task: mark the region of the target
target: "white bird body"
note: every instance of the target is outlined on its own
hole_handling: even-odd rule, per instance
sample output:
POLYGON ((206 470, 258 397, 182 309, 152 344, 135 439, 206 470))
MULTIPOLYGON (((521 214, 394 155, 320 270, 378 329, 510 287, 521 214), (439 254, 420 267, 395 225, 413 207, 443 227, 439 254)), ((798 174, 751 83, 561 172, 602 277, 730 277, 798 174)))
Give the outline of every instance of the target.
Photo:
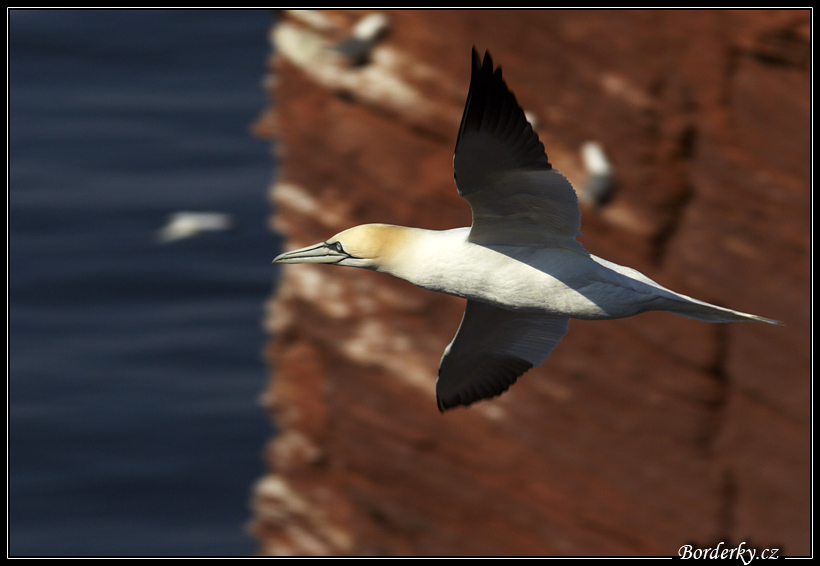
POLYGON ((566 248, 533 248, 505 245, 487 246, 474 244, 468 241, 470 227, 443 231, 433 231, 410 229, 399 262, 385 261, 377 270, 406 280, 423 288, 496 305, 509 309, 560 315, 586 319, 612 318, 640 313, 637 301, 631 299, 644 299, 630 289, 632 280, 596 263, 589 254, 566 248), (613 294, 619 293, 635 305, 616 304, 627 311, 607 312, 600 306, 610 302, 613 294))
POLYGON ((423 288, 465 298, 467 302, 460 329, 442 356, 436 390, 440 411, 503 393, 523 372, 542 363, 568 330, 569 319, 608 319, 626 317, 655 309, 710 322, 755 321, 773 323, 777 321, 712 305, 667 289, 639 272, 592 255, 578 241, 580 214, 577 197, 569 182, 549 164, 544 148, 487 53, 482 64, 474 49, 472 79, 454 155, 454 166, 458 191, 470 203, 473 214, 472 227, 437 231, 383 224, 367 224, 350 228, 319 244, 281 254, 273 261, 283 263, 325 263, 371 269, 404 279, 423 288))

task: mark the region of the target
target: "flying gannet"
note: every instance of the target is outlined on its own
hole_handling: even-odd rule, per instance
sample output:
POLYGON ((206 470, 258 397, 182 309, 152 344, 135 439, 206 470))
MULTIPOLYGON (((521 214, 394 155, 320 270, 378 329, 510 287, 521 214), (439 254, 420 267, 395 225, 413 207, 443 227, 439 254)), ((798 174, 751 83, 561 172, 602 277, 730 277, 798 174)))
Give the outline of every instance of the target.
POLYGON ((631 316, 651 310, 660 310, 708 322, 756 321, 777 324, 777 321, 712 305, 666 289, 638 271, 592 256, 576 238, 580 229, 580 211, 577 196, 569 181, 550 165, 545 149, 486 51, 482 62, 474 47, 471 81, 455 147, 454 162, 455 180, 459 194, 468 200, 472 210, 472 227, 437 231, 383 224, 369 224, 353 227, 315 245, 283 253, 272 261, 280 263, 322 263, 364 268, 390 274, 427 289, 468 299, 459 329, 441 358, 436 386, 439 411, 503 394, 525 371, 541 364, 568 330, 569 319, 611 319, 631 316))
POLYGON ((167 243, 195 236, 205 232, 227 231, 234 227, 234 220, 229 214, 215 212, 204 212, 180 211, 170 215, 166 224, 157 232, 157 237, 160 242, 167 243))

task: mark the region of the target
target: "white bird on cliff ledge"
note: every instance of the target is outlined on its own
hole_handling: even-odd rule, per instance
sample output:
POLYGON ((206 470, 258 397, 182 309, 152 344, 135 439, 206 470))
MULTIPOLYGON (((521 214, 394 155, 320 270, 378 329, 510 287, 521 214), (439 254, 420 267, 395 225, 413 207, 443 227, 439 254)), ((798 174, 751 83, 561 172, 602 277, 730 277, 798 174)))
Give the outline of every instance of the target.
POLYGON ((657 309, 708 322, 755 321, 778 324, 773 320, 705 303, 666 289, 639 272, 592 255, 576 240, 580 227, 580 211, 576 194, 568 180, 550 165, 545 150, 487 52, 482 62, 473 48, 472 77, 455 149, 454 166, 457 191, 470 203, 473 218, 472 227, 438 231, 373 223, 350 228, 319 244, 281 254, 273 260, 279 263, 323 263, 372 269, 398 277, 424 288, 468 299, 459 330, 440 361, 436 392, 439 411, 502 394, 527 370, 542 363, 568 330, 569 319, 614 319, 657 309))

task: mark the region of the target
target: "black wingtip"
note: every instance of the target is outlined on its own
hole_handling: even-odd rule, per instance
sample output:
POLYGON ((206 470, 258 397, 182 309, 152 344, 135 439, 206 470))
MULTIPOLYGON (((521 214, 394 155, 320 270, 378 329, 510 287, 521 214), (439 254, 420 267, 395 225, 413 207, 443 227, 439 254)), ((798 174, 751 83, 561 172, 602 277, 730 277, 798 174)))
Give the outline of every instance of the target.
MULTIPOLYGON (((465 375, 469 375, 469 381, 457 390, 444 395, 440 394, 437 383, 436 399, 439 412, 443 413, 448 410, 461 406, 467 407, 478 401, 496 397, 507 391, 517 380, 521 376, 532 368, 533 364, 526 360, 512 356, 501 357, 488 354, 476 358, 474 367, 465 369, 465 375)), ((450 371, 444 368, 453 361, 445 358, 439 371, 439 378, 442 378, 442 371, 450 371)))
POLYGON ((519 153, 515 156, 521 167, 552 169, 543 145, 527 120, 513 93, 508 89, 502 74, 501 66, 494 68, 493 60, 489 50, 485 50, 482 61, 477 50, 473 45, 472 50, 472 66, 470 84, 456 142, 456 150, 466 130, 495 130, 496 134, 514 142, 519 153))
POLYGON ((475 45, 472 48, 473 72, 480 71, 484 65, 488 65, 491 70, 493 66, 493 62, 489 50, 485 50, 483 60, 480 56, 478 50, 475 45))

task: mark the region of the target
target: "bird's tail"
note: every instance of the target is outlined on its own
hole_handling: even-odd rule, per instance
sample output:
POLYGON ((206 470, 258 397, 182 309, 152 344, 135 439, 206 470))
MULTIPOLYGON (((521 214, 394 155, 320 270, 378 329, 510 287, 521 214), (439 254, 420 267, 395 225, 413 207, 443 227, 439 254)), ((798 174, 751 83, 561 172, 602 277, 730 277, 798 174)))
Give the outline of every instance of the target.
POLYGON ((752 314, 745 313, 711 304, 681 295, 679 295, 673 299, 669 299, 668 308, 666 305, 661 309, 678 315, 703 321, 721 323, 729 322, 750 321, 761 322, 769 324, 782 325, 782 322, 772 319, 752 314))
POLYGON ((594 256, 590 256, 594 261, 632 280, 650 286, 652 290, 644 288, 639 292, 655 295, 644 310, 659 310, 698 320, 710 322, 728 322, 753 321, 779 325, 784 324, 779 321, 722 307, 701 301, 666 288, 634 269, 618 265, 594 256))

